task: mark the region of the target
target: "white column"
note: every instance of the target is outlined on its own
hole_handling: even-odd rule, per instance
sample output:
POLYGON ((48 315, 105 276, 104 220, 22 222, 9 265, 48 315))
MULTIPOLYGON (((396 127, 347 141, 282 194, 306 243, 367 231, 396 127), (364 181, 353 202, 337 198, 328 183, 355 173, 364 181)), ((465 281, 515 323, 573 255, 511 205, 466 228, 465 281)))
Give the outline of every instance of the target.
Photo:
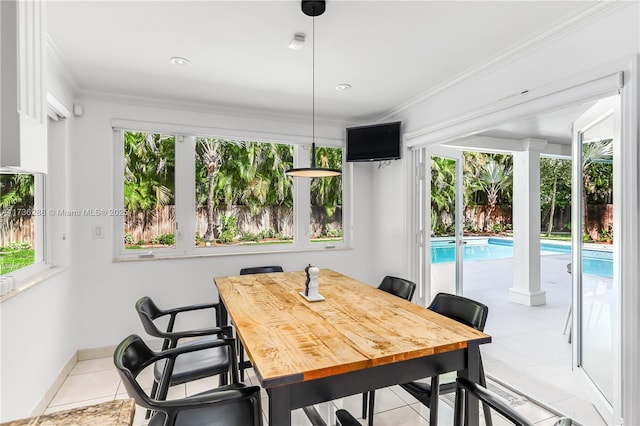
POLYGON ((541 290, 540 275, 540 160, 540 151, 546 146, 547 141, 532 138, 519 141, 522 145, 522 151, 514 151, 513 156, 514 169, 513 174, 513 245, 514 249, 513 286, 509 291, 509 301, 531 306, 543 305, 547 302, 545 292, 541 290))

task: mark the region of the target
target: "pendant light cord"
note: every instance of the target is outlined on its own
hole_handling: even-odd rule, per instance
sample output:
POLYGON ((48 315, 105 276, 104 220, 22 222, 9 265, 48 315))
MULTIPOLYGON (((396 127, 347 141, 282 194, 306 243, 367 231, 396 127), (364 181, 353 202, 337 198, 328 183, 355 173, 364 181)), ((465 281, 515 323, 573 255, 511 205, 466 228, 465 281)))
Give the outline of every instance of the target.
POLYGON ((315 15, 312 18, 312 154, 311 167, 316 167, 315 144, 315 15))

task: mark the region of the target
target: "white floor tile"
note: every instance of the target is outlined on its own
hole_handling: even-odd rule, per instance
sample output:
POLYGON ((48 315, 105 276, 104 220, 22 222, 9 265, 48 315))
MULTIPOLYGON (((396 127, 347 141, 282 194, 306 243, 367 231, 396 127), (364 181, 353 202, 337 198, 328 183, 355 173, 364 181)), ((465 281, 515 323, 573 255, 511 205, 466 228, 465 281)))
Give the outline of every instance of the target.
POLYGON ((110 401, 114 399, 111 395, 106 397, 98 398, 80 401, 73 402, 68 404, 63 404, 55 406, 49 406, 42 414, 48 414, 52 413, 71 409, 81 407, 92 405, 96 404, 110 401))
POLYGON ((375 426, 428 426, 428 421, 412 408, 406 405, 401 407, 375 414, 375 426))
POLYGON ((107 370, 98 372, 68 376, 63 383, 51 402, 49 406, 54 406, 66 404, 111 396, 113 400, 120 382, 120 379, 115 370, 107 370))

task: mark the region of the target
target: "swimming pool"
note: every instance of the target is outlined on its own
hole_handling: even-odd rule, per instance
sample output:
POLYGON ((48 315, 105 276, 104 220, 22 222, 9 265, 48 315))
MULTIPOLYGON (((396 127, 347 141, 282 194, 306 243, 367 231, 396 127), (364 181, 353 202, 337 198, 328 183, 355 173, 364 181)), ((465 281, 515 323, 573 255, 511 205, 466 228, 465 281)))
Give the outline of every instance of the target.
MULTIPOLYGON (((463 260, 484 260, 508 258, 513 258, 513 241, 508 239, 488 238, 487 240, 471 241, 464 245, 463 252, 463 260)), ((587 274, 596 275, 609 278, 613 278, 613 261, 612 252, 608 251, 594 250, 583 250, 583 272, 587 274)), ((431 240, 431 263, 440 263, 453 262, 455 259, 455 249, 453 241, 449 240, 431 240)), ((571 254, 571 245, 548 243, 544 242, 540 244, 541 248, 541 255, 559 254, 562 253, 571 254)))

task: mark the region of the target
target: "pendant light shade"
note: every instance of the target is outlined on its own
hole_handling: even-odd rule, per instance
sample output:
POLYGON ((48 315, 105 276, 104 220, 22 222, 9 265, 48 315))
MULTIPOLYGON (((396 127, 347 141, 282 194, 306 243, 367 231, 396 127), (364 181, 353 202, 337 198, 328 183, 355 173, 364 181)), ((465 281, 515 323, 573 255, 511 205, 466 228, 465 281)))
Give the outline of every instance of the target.
POLYGON ((325 10, 325 0, 302 0, 301 7, 304 14, 312 17, 313 26, 312 45, 312 135, 312 142, 310 167, 306 168, 294 168, 285 172, 286 176, 303 177, 329 177, 341 175, 341 170, 336 169, 317 167, 316 160, 315 131, 315 16, 321 15, 325 10))

